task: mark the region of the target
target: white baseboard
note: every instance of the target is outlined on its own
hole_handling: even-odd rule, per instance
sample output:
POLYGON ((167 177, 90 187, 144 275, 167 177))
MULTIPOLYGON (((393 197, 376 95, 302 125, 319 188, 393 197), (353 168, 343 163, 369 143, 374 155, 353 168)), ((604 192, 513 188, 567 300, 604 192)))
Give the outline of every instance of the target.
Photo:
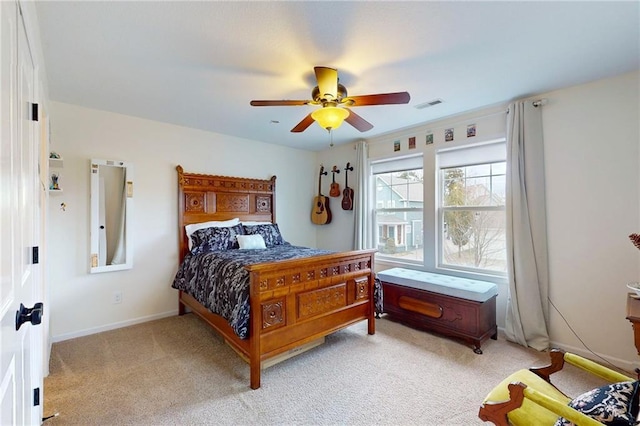
POLYGON ((76 338, 125 327, 133 325, 173 316, 178 315, 178 309, 161 313, 119 322, 82 330, 74 332, 57 335, 52 336, 52 342, 54 343, 76 338))
MULTIPOLYGON (((554 341, 550 341, 549 346, 550 349, 556 348, 572 353, 576 354, 608 367, 612 367, 601 360, 603 359, 627 373, 632 378, 636 377, 635 368, 640 366, 637 361, 630 361, 610 356, 610 355, 600 353, 596 353, 596 355, 583 347, 577 347, 554 341)), ((498 327, 499 337, 505 339, 504 327, 498 327)))
POLYGON ((609 355, 595 352, 595 354, 581 347, 576 347, 553 341, 549 343, 551 348, 558 348, 581 356, 608 367, 612 366, 601 360, 603 359, 610 363, 619 369, 621 369, 628 374, 632 378, 636 377, 636 373, 633 372, 638 366, 638 361, 635 362, 613 357, 609 355))

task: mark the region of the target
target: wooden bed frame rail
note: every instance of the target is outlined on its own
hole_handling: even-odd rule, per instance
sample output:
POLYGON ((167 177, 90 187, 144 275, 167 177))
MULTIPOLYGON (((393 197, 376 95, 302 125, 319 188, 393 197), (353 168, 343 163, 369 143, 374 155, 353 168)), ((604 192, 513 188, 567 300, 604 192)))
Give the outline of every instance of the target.
MULTIPOLYGON (((250 385, 253 390, 260 387, 261 365, 264 361, 363 320, 368 320, 368 334, 375 334, 374 299, 374 249, 335 253, 307 258, 273 262, 246 266, 250 276, 250 326, 248 339, 240 339, 224 318, 212 313, 191 296, 179 291, 179 314, 183 315, 188 307, 216 330, 250 365, 250 385)), ((226 220, 237 217, 245 221, 265 220, 275 222, 275 176, 269 180, 250 179, 186 173, 178 165, 179 203, 180 262, 188 251, 184 228, 186 224, 212 220, 226 220)))

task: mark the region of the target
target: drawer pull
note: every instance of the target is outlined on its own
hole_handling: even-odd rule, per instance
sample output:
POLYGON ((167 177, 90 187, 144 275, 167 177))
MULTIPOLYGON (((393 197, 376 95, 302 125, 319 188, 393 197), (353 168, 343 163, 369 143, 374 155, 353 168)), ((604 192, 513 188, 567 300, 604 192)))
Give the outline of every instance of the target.
POLYGON ((405 296, 400 296, 398 302, 399 307, 406 310, 416 312, 432 318, 438 318, 442 317, 443 311, 441 307, 437 304, 427 302, 416 299, 411 297, 405 296))

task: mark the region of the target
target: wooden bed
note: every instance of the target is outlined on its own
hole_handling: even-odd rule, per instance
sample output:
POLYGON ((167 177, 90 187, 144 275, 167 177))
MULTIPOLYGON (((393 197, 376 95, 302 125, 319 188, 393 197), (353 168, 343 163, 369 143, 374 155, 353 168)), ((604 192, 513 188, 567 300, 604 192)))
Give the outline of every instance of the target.
MULTIPOLYGON (((374 249, 336 253, 306 258, 251 265, 246 267, 250 275, 250 323, 248 339, 240 339, 224 318, 211 312, 188 294, 179 291, 179 314, 184 315, 188 307, 218 332, 250 365, 250 388, 260 388, 261 365, 264 361, 311 342, 362 320, 368 320, 368 334, 375 334, 374 303, 374 249)), ((264 221, 276 223, 275 210, 276 177, 266 180, 187 173, 177 165, 179 197, 178 202, 179 214, 178 219, 180 263, 188 252, 188 242, 184 227, 189 224, 215 220, 226 220, 237 217, 244 221, 264 221)))

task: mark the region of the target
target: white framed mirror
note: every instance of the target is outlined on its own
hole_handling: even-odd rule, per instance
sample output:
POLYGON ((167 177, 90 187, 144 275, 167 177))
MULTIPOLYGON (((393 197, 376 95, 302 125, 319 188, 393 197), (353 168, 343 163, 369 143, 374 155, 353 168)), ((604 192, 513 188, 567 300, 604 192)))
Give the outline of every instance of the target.
POLYGON ((91 184, 90 210, 91 218, 91 228, 90 232, 91 244, 90 273, 108 272, 131 269, 133 265, 133 245, 131 227, 133 208, 133 165, 127 162, 114 160, 92 159, 90 168, 91 184))

